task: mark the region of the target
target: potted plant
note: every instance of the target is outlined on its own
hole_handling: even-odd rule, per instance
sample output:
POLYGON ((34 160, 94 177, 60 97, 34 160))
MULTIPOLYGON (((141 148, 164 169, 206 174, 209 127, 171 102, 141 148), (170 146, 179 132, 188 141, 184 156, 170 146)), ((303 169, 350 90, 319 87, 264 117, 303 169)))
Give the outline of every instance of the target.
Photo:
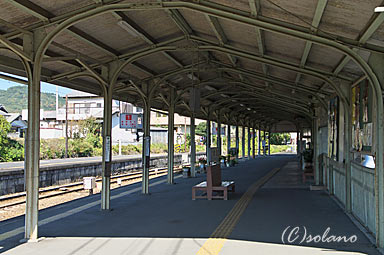
POLYGON ((224 156, 220 155, 219 158, 221 163, 221 167, 226 167, 226 156, 224 156))
POLYGON ((187 178, 191 176, 191 172, 190 167, 184 166, 183 169, 183 178, 187 178))
POLYGON ((305 150, 304 150, 302 154, 304 159, 304 164, 303 168, 305 169, 306 168, 310 168, 312 166, 313 156, 313 150, 311 149, 307 149, 305 150))
POLYGON ((226 156, 226 166, 229 167, 230 167, 231 156, 232 155, 228 154, 226 156))
POLYGON ((234 166, 239 163, 238 162, 236 159, 232 159, 230 162, 230 166, 234 166))

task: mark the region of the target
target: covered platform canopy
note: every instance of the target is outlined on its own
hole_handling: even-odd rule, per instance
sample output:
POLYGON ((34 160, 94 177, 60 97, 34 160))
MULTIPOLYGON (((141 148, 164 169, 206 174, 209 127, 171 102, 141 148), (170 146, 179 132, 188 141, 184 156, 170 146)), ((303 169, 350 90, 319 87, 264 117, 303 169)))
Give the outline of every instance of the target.
MULTIPOLYGON (((370 89, 372 104, 373 141, 369 154, 375 156, 376 168, 374 174, 374 205, 368 210, 374 212, 376 243, 384 248, 383 102, 382 98, 384 38, 383 13, 374 13, 374 8, 382 4, 381 0, 364 1, 352 0, 329 1, 325 0, 288 1, 270 0, 229 1, 225 0, 205 1, 173 1, 63 0, 59 1, 21 0, 4 0, 0 5, 0 71, 27 77, 29 90, 28 144, 26 162, 27 190, 26 239, 37 239, 37 216, 39 157, 39 128, 40 82, 44 81, 79 90, 104 96, 105 103, 103 136, 104 142, 102 209, 110 209, 109 186, 111 152, 110 147, 112 98, 126 101, 144 107, 144 148, 143 193, 148 193, 148 154, 144 154, 150 144, 149 131, 150 108, 169 111, 169 130, 173 130, 173 116, 175 112, 190 117, 193 128, 194 118, 202 118, 226 124, 270 131, 275 124, 285 121, 292 122, 298 132, 311 128, 317 184, 323 184, 318 155, 329 150, 321 147, 319 129, 328 123, 329 104, 336 96, 339 101, 336 113, 339 139, 331 140, 338 145, 337 154, 328 157, 343 174, 335 183, 342 183, 340 196, 348 212, 353 211, 352 182, 352 137, 354 120, 351 88, 366 81, 370 89)), ((169 168, 173 169, 173 132, 169 132, 169 141, 169 168)), ((26 82, 2 73, 1 78, 26 82)), ((193 142, 194 131, 192 127, 191 134, 193 142)), ((196 146, 192 143, 192 154, 196 146)), ((173 177, 170 170, 170 184, 173 177)))

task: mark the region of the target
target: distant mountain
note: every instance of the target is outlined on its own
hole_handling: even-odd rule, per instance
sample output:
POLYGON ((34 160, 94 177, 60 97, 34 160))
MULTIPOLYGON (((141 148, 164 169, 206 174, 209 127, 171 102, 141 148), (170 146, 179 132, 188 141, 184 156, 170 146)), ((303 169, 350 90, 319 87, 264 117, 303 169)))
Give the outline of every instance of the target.
MULTIPOLYGON (((4 90, 0 90, 0 104, 2 104, 8 112, 13 113, 21 113, 23 109, 27 109, 28 94, 26 86, 14 86, 4 90)), ((45 110, 56 110, 56 95, 53 93, 49 93, 41 92, 41 108, 45 110)), ((65 106, 65 99, 60 97, 59 98, 59 107, 65 106)))

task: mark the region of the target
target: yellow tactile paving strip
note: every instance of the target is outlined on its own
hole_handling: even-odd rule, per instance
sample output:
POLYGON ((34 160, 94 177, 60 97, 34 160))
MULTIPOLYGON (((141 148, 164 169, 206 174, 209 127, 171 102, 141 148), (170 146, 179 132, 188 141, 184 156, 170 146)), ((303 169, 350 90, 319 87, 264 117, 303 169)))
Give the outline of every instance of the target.
POLYGON ((197 255, 217 255, 221 250, 226 240, 230 235, 238 222, 241 216, 251 201, 254 195, 259 188, 263 185, 274 175, 281 169, 279 168, 275 168, 267 174, 250 186, 248 189, 230 211, 220 224, 215 230, 207 241, 202 246, 197 253, 197 255))

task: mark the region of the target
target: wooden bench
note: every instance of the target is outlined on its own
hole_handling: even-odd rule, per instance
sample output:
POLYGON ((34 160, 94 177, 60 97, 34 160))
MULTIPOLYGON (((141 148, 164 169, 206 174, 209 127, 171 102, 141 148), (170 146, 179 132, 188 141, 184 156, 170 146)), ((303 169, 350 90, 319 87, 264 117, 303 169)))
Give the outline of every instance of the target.
POLYGON ((221 199, 228 200, 228 191, 235 192, 235 181, 221 181, 221 172, 220 163, 215 165, 207 167, 207 181, 202 182, 192 187, 192 200, 195 200, 197 198, 207 198, 208 200, 212 200, 212 198, 217 198, 221 199), (196 191, 200 191, 207 194, 196 196, 196 191), (217 194, 213 195, 213 193, 214 192, 217 194))

